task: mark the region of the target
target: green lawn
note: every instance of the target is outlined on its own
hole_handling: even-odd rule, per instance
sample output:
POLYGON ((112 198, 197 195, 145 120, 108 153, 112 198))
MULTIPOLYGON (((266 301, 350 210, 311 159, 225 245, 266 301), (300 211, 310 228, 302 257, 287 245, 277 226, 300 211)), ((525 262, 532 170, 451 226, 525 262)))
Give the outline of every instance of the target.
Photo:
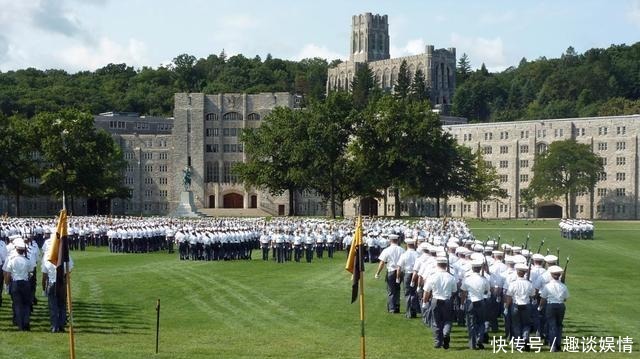
MULTIPOLYGON (((266 263, 260 260, 231 262, 189 262, 177 260, 177 255, 159 254, 134 255, 110 254, 104 249, 91 249, 73 254, 76 265, 72 283, 76 332, 77 358, 359 358, 359 309, 357 304, 350 305, 350 276, 344 269, 345 255, 341 252, 333 259, 316 260, 312 263, 266 263), (156 301, 159 297, 161 304, 160 353, 155 355, 156 301)), ((640 334, 640 310, 637 302, 640 297, 640 282, 636 276, 640 255, 640 222, 597 222, 594 241, 569 241, 560 239, 556 221, 527 222, 515 221, 472 222, 471 227, 479 239, 500 234, 503 241, 521 243, 529 232, 531 237, 530 247, 536 248, 545 237, 544 253, 548 246, 553 253, 560 247, 561 265, 570 254, 567 281, 571 294, 567 307, 565 334, 571 336, 630 336, 634 339, 633 354, 605 354, 606 357, 638 357, 640 334)), ((462 328, 455 327, 450 351, 432 349, 431 333, 419 319, 407 320, 403 316, 385 313, 386 292, 384 280, 373 280, 373 272, 369 266, 366 274, 367 352, 369 358, 418 358, 430 356, 457 358, 478 358, 523 356, 595 358, 598 354, 567 353, 555 354, 493 354, 490 349, 480 352, 466 349, 466 336, 462 328)), ((68 358, 68 334, 48 334, 46 299, 41 297, 33 317, 32 332, 17 332, 11 324, 10 300, 4 295, 4 305, 0 309, 0 358, 68 358)))

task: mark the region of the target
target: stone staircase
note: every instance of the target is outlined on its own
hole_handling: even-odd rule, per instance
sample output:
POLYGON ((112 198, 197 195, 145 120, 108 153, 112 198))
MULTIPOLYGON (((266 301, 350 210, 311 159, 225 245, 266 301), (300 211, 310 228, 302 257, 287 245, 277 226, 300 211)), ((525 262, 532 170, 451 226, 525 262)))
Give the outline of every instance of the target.
POLYGON ((270 216, 272 215, 262 209, 254 208, 202 208, 197 211, 198 213, 208 217, 263 217, 270 216))

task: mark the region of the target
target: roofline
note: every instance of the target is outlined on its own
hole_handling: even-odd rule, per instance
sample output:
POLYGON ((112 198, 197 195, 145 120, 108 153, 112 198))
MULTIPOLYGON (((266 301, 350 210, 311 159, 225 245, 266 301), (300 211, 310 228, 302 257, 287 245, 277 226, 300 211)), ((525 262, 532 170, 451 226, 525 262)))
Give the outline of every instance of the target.
POLYGON ((528 124, 556 122, 568 122, 583 121, 604 120, 627 119, 635 119, 640 120, 640 114, 634 114, 632 115, 602 116, 594 117, 563 118, 559 119, 544 119, 536 120, 516 121, 494 122, 475 123, 471 123, 459 125, 455 125, 445 126, 450 128, 469 127, 480 127, 489 125, 492 126, 513 125, 528 124))

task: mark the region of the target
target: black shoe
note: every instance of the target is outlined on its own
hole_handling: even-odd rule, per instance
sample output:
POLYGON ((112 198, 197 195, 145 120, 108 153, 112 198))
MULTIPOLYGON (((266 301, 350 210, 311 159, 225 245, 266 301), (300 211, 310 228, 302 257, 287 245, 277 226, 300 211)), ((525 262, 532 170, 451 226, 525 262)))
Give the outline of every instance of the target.
POLYGON ((477 349, 485 349, 484 345, 482 343, 478 343, 477 345, 477 349))
POLYGON ((445 336, 443 339, 443 348, 445 349, 449 349, 450 338, 449 336, 445 336))

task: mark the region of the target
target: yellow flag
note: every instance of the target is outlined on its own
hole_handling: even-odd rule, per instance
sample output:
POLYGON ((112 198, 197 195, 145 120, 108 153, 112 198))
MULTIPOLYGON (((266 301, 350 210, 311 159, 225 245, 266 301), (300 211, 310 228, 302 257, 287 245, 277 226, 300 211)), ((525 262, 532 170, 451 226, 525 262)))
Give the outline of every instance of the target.
POLYGON ((350 248, 345 269, 351 273, 352 273, 352 291, 351 304, 357 299, 359 282, 361 279, 361 272, 364 272, 363 253, 364 249, 362 239, 362 220, 360 216, 357 217, 353 241, 350 248))
POLYGON ((58 266, 62 265, 65 260, 68 261, 68 247, 65 245, 67 240, 68 231, 66 210, 62 209, 60 213, 56 229, 55 237, 51 246, 48 261, 58 266))

